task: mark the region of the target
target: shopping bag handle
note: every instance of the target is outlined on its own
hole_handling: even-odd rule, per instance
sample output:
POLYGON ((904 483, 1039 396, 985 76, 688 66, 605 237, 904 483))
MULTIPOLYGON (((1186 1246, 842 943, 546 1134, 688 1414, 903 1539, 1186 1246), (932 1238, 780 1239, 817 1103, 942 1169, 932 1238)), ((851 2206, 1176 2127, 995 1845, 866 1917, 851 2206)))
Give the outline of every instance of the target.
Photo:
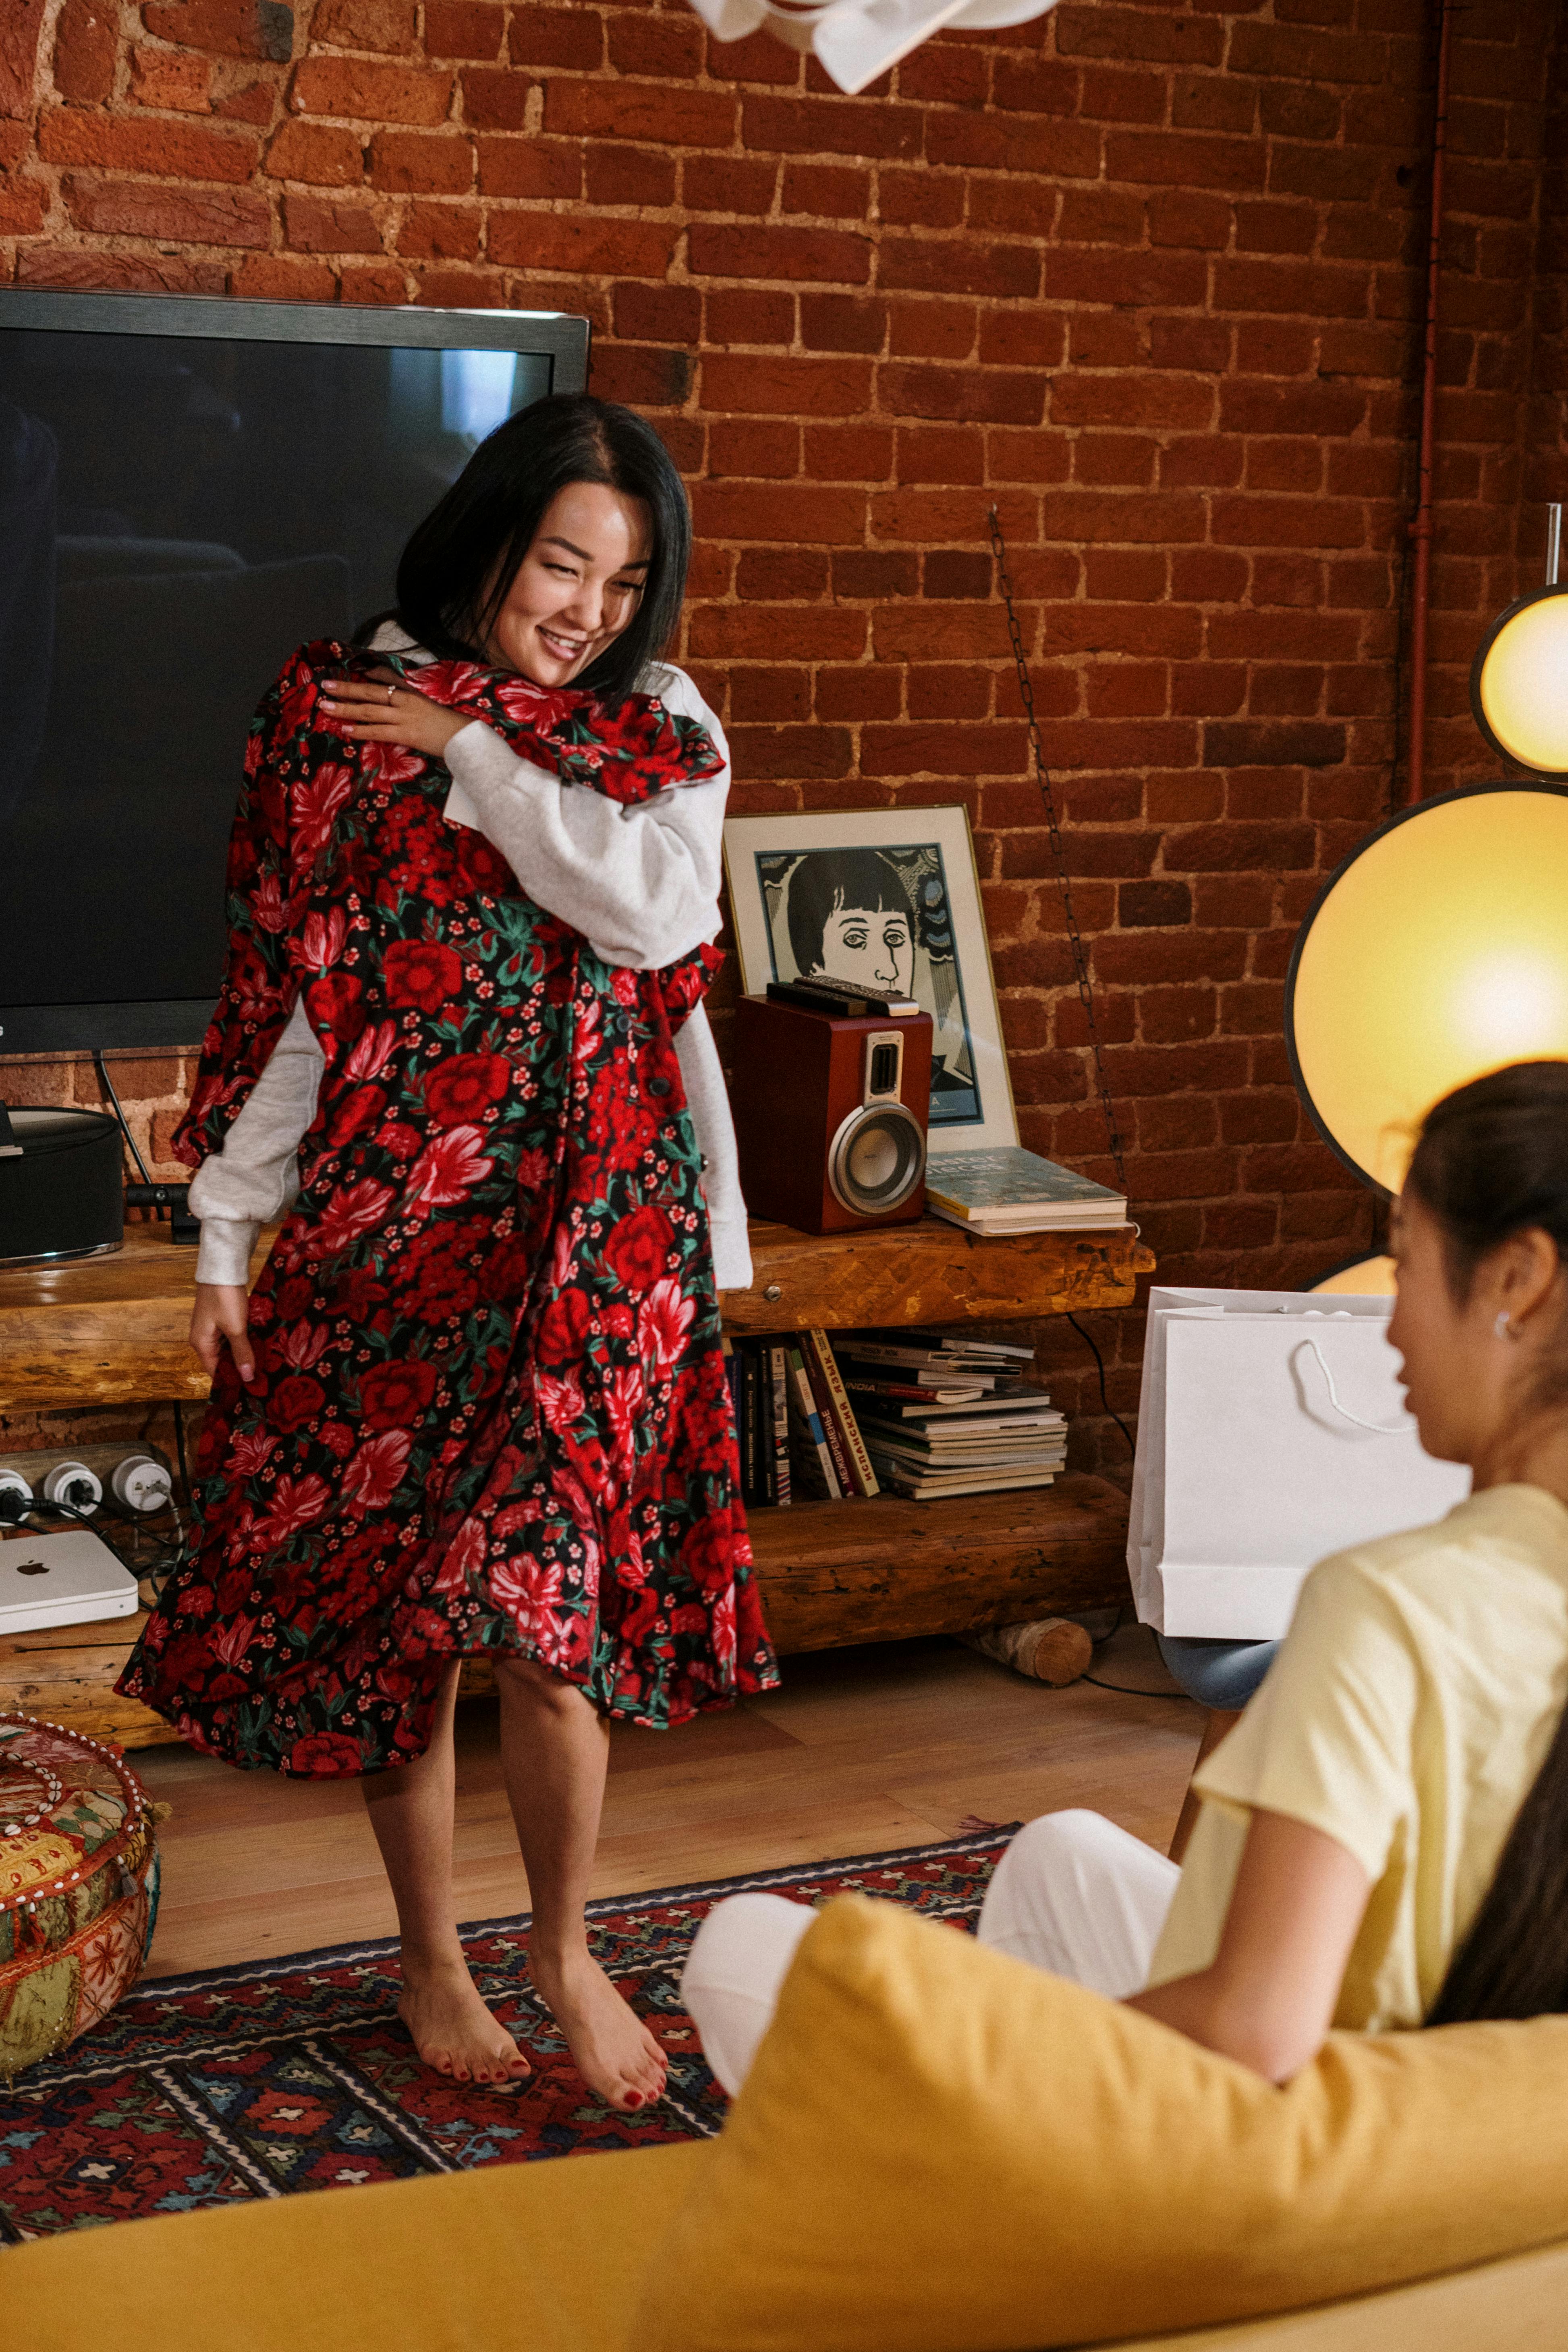
POLYGON ((1346 1422, 1373 1434, 1395 1434, 1404 1433, 1411 1424, 1407 1413, 1395 1423, 1379 1423, 1366 1420, 1342 1403, 1331 1369, 1316 1340, 1308 1339, 1300 1343, 1295 1352, 1299 1355, 1303 1349, 1315 1358, 1324 1377, 1331 1407, 1346 1422))

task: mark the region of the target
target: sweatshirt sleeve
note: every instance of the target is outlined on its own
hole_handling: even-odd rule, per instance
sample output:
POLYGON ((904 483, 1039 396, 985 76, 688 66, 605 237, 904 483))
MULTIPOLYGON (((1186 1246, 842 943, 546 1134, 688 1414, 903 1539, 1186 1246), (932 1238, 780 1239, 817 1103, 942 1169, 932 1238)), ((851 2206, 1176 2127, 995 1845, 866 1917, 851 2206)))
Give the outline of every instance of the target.
POLYGON ((739 1180, 736 1141, 727 1090, 704 1006, 697 1005, 675 1037, 675 1045, 698 1144, 704 1156, 703 1189, 708 1207, 716 1284, 719 1289, 749 1289, 753 1278, 746 1213, 739 1180))
POLYGON ((195 1277, 199 1282, 243 1286, 247 1280, 250 1257, 262 1227, 291 1205, 298 1189, 297 1148, 314 1118, 324 1059, 301 1003, 298 1003, 247 1099, 229 1127, 221 1148, 207 1158, 190 1187, 190 1204, 202 1227, 195 1277))
POLYGON ((483 721, 473 721, 451 739, 444 756, 455 783, 444 808, 447 819, 480 829, 538 904, 582 933, 604 962, 655 971, 684 958, 718 933, 724 809, 730 780, 727 746, 719 722, 683 672, 668 668, 658 675, 658 696, 670 710, 700 719, 725 759, 720 773, 700 784, 673 788, 637 805, 622 805, 592 790, 566 783, 519 756, 483 721))

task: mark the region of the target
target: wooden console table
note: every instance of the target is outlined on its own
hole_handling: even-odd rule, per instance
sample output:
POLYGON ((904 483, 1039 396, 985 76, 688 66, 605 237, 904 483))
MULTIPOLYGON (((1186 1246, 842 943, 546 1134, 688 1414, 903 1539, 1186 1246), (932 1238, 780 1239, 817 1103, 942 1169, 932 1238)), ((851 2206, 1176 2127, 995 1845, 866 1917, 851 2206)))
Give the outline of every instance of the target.
MULTIPOLYGON (((753 1514, 752 1531, 764 1606, 776 1644, 784 1653, 970 1629, 1047 1612, 1111 1604, 1125 1599, 1126 1497, 1104 1480, 1067 1475, 1051 1486, 921 1503, 888 1496, 859 1502, 805 1503, 753 1514)), ((779 1225, 753 1224, 754 1286, 723 1295, 725 1328, 745 1334, 921 1323, 991 1322, 1126 1307, 1153 1259, 1131 1225, 1105 1234, 973 1240, 947 1223, 932 1219, 893 1230, 816 1238, 779 1225)), ((74 1264, 0 1271, 0 1415, 120 1403, 205 1400, 208 1382, 185 1346, 195 1251, 171 1243, 166 1227, 130 1227, 121 1254, 74 1264)), ((111 1690, 142 1620, 47 1630, 0 1641, 0 1709, 20 1707, 134 1748, 170 1739, 167 1725, 111 1690)), ((487 1687, 481 1668, 463 1686, 487 1687)))

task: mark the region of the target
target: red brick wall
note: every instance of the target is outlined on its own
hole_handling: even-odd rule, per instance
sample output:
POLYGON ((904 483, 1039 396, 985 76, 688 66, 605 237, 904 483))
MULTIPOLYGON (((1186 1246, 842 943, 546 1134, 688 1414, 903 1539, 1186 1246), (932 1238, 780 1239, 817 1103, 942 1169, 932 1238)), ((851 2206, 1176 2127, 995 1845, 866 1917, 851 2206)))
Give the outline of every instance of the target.
MULTIPOLYGON (((0 30, 0 231, 16 281, 368 301, 568 307, 594 320, 596 389, 654 412, 690 480, 700 539, 685 655, 732 730, 740 808, 967 801, 973 817, 1025 1140, 1104 1172, 1081 1027, 984 535, 993 499, 1007 532, 1142 1222, 1169 1278, 1238 1284, 1308 1281, 1371 1238, 1370 1207, 1306 1129, 1281 1046, 1281 982, 1294 929, 1322 874, 1382 814, 1390 790, 1399 551, 1411 497, 1435 9, 1417 0, 1264 0, 1250 7, 1086 0, 1005 35, 938 37, 858 100, 766 37, 720 47, 687 8, 449 0, 26 0, 0 30)), ((1480 627, 1535 569, 1542 498, 1564 494, 1563 231, 1542 227, 1549 130, 1560 182, 1563 114, 1549 108, 1564 13, 1552 0, 1495 0, 1458 16, 1444 278, 1431 783, 1488 772, 1466 706, 1466 671, 1480 627)), ((135 1064, 121 1077, 162 1150, 184 1080, 174 1065, 135 1064)), ((90 1075, 39 1065, 5 1074, 12 1096, 92 1087, 90 1075)), ((1135 1398, 1136 1328, 1105 1321, 1122 1403, 1135 1398)), ((1077 1339, 1055 1332, 1064 1400, 1087 1405, 1077 1339)))

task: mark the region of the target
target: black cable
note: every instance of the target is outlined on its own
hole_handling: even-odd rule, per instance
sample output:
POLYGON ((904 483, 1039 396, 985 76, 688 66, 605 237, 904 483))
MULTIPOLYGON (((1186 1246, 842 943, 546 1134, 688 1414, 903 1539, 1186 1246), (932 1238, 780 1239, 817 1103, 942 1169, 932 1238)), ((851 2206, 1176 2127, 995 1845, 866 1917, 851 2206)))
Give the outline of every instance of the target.
POLYGON ((116 1543, 110 1540, 96 1519, 96 1514, 83 1511, 64 1501, 46 1501, 36 1503, 28 1516, 36 1518, 52 1515, 67 1517, 94 1532, 121 1565, 133 1575, 137 1572, 132 1563, 125 1558, 116 1543))
POLYGON ((143 1183, 151 1183, 153 1180, 139 1150, 109 1074, 102 1051, 95 1050, 92 1057, 100 1085, 110 1103, 143 1183))
POLYGON ((1100 1394, 1105 1414, 1116 1423, 1127 1444, 1131 1454, 1136 1459, 1136 1444, 1127 1424, 1110 1406, 1107 1388, 1105 1366, 1100 1350, 1092 1337, 1070 1312, 1066 1318, 1089 1348, 1097 1367, 1100 1394))
POLYGON ((1187 1695, 1179 1691, 1165 1691, 1113 1685, 1088 1674, 1078 1678, 1082 1682, 1092 1684, 1096 1687, 1117 1694, 1173 1700, 1185 1699, 1187 1695))

